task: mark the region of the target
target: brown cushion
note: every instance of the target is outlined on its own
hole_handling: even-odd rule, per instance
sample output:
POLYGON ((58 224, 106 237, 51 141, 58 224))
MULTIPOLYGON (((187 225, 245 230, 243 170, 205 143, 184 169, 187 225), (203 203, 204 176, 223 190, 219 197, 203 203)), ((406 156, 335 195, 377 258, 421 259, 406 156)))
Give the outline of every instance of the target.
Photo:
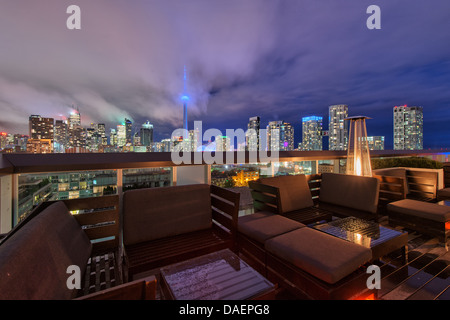
POLYGON ((154 188, 131 190, 124 192, 123 199, 123 230, 124 244, 128 245, 162 238, 205 229, 210 228, 212 224, 210 186, 205 184, 154 188))
POLYGON ((267 178, 261 178, 260 181, 263 185, 264 184, 279 188, 280 192, 280 198, 282 210, 282 213, 298 210, 305 208, 310 207, 314 205, 309 187, 305 175, 301 174, 302 175, 297 175, 279 176, 267 178))
POLYGON ((242 233, 250 238, 262 243, 269 239, 278 235, 304 227, 305 225, 277 214, 261 211, 256 213, 239 217, 238 222, 238 231, 242 233))
POLYGON ((436 221, 441 222, 445 222, 450 221, 450 207, 448 206, 414 200, 408 199, 398 201, 389 203, 387 206, 388 212, 396 212, 400 213, 419 217, 436 221))
POLYGON ((69 265, 76 265, 80 267, 82 278, 86 269, 86 265, 92 250, 92 244, 78 223, 71 215, 63 202, 57 202, 47 208, 27 223, 0 246, 0 299, 53 299, 69 299, 75 297, 76 289, 68 290, 66 282, 70 274, 66 273, 69 265))
POLYGON ((439 199, 450 199, 450 187, 442 189, 441 189, 437 191, 437 195, 439 199))
POLYGON ((266 241, 265 246, 266 250, 272 254, 290 263, 304 271, 328 283, 332 284, 342 279, 356 270, 365 263, 371 260, 372 254, 370 249, 360 245, 349 242, 310 228, 302 228, 297 230, 275 237, 266 241))
POLYGON ((350 175, 331 173, 324 173, 323 172, 319 198, 320 202, 325 202, 368 212, 372 213, 376 213, 377 211, 379 192, 379 179, 372 177, 365 177, 350 175))

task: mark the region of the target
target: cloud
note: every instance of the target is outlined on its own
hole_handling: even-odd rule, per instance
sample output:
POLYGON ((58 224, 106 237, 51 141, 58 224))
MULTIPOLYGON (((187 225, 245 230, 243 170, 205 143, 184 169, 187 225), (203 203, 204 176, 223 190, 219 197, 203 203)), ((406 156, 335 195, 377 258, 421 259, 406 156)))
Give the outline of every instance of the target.
MULTIPOLYGON (((189 118, 203 120, 207 127, 226 128, 245 128, 249 116, 260 115, 263 123, 277 119, 291 121, 300 133, 300 117, 316 114, 327 117, 328 105, 340 103, 348 104, 352 114, 363 113, 374 117, 373 124, 377 134, 386 135, 389 142, 392 107, 398 104, 419 104, 444 112, 439 118, 450 119, 449 112, 445 110, 450 102, 450 93, 446 88, 450 82, 449 47, 450 34, 449 1, 441 0, 426 3, 422 1, 376 1, 382 11, 382 29, 369 31, 366 27, 368 0, 340 1, 227 0, 153 1, 136 0, 125 2, 117 0, 103 1, 76 0, 82 11, 82 30, 70 31, 65 28, 67 16, 65 12, 71 1, 42 0, 38 2, 16 1, 3 4, 0 19, 0 41, 3 45, 0 62, 0 110, 9 112, 11 118, 0 122, 0 130, 27 129, 27 116, 36 113, 55 117, 66 112, 68 106, 75 104, 81 109, 82 121, 104 122, 112 128, 126 117, 132 119, 137 127, 148 119, 154 123, 156 134, 169 135, 171 130, 182 125, 182 114, 183 66, 188 70, 189 118)), ((427 114, 429 121, 437 120, 435 115, 427 114)))

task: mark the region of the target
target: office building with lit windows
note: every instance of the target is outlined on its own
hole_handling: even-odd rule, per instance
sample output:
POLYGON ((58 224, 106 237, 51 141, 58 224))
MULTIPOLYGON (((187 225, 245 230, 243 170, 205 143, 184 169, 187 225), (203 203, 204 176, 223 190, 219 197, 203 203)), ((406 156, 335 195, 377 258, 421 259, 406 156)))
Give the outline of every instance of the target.
POLYGON ((405 105, 403 106, 395 106, 393 110, 394 132, 394 150, 423 150, 423 108, 415 106, 409 107, 405 105))
POLYGON ((323 147, 322 145, 323 127, 323 118, 316 116, 312 116, 308 117, 302 117, 302 139, 301 150, 306 151, 322 151, 323 147))
POLYGON ((329 150, 346 150, 348 141, 348 121, 343 120, 348 117, 348 105, 333 105, 329 107, 329 128, 328 132, 329 142, 329 150))

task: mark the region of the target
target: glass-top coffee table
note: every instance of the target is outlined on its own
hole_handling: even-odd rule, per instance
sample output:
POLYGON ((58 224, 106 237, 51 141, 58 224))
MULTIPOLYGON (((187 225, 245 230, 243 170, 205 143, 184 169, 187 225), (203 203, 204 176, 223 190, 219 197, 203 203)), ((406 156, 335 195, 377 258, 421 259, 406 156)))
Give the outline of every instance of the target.
POLYGON ((347 218, 338 219, 325 223, 314 226, 312 227, 318 230, 334 236, 366 247, 372 249, 372 259, 375 260, 398 249, 402 250, 403 259, 406 261, 407 257, 407 251, 408 233, 405 231, 396 230, 382 226, 375 222, 352 217, 345 217, 347 218))
POLYGON ((161 268, 161 288, 165 298, 172 300, 241 300, 259 298, 269 298, 275 291, 275 286, 231 251, 226 249, 161 268))

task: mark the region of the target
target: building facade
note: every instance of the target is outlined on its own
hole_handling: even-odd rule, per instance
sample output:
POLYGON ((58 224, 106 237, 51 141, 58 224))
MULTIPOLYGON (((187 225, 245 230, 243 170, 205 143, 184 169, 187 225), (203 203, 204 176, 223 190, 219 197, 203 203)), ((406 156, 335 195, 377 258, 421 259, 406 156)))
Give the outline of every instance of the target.
POLYGON ((395 106, 393 110, 394 132, 394 150, 423 150, 423 108, 415 106, 409 107, 405 105, 403 106, 395 106))
POLYGON ((302 117, 302 139, 301 150, 306 151, 322 151, 323 149, 322 139, 323 135, 323 118, 316 116, 312 116, 308 117, 302 117))
POLYGON ((348 121, 343 120, 348 117, 348 105, 333 105, 329 107, 329 128, 328 132, 329 142, 329 150, 346 150, 348 142, 348 121))
POLYGON ((249 118, 249 122, 247 126, 246 139, 246 150, 251 151, 256 151, 260 150, 260 136, 259 138, 260 130, 260 117, 256 116, 254 117, 249 118))
POLYGON ((282 121, 271 121, 267 126, 267 150, 280 151, 290 151, 294 150, 294 130, 293 126, 289 123, 282 121))

